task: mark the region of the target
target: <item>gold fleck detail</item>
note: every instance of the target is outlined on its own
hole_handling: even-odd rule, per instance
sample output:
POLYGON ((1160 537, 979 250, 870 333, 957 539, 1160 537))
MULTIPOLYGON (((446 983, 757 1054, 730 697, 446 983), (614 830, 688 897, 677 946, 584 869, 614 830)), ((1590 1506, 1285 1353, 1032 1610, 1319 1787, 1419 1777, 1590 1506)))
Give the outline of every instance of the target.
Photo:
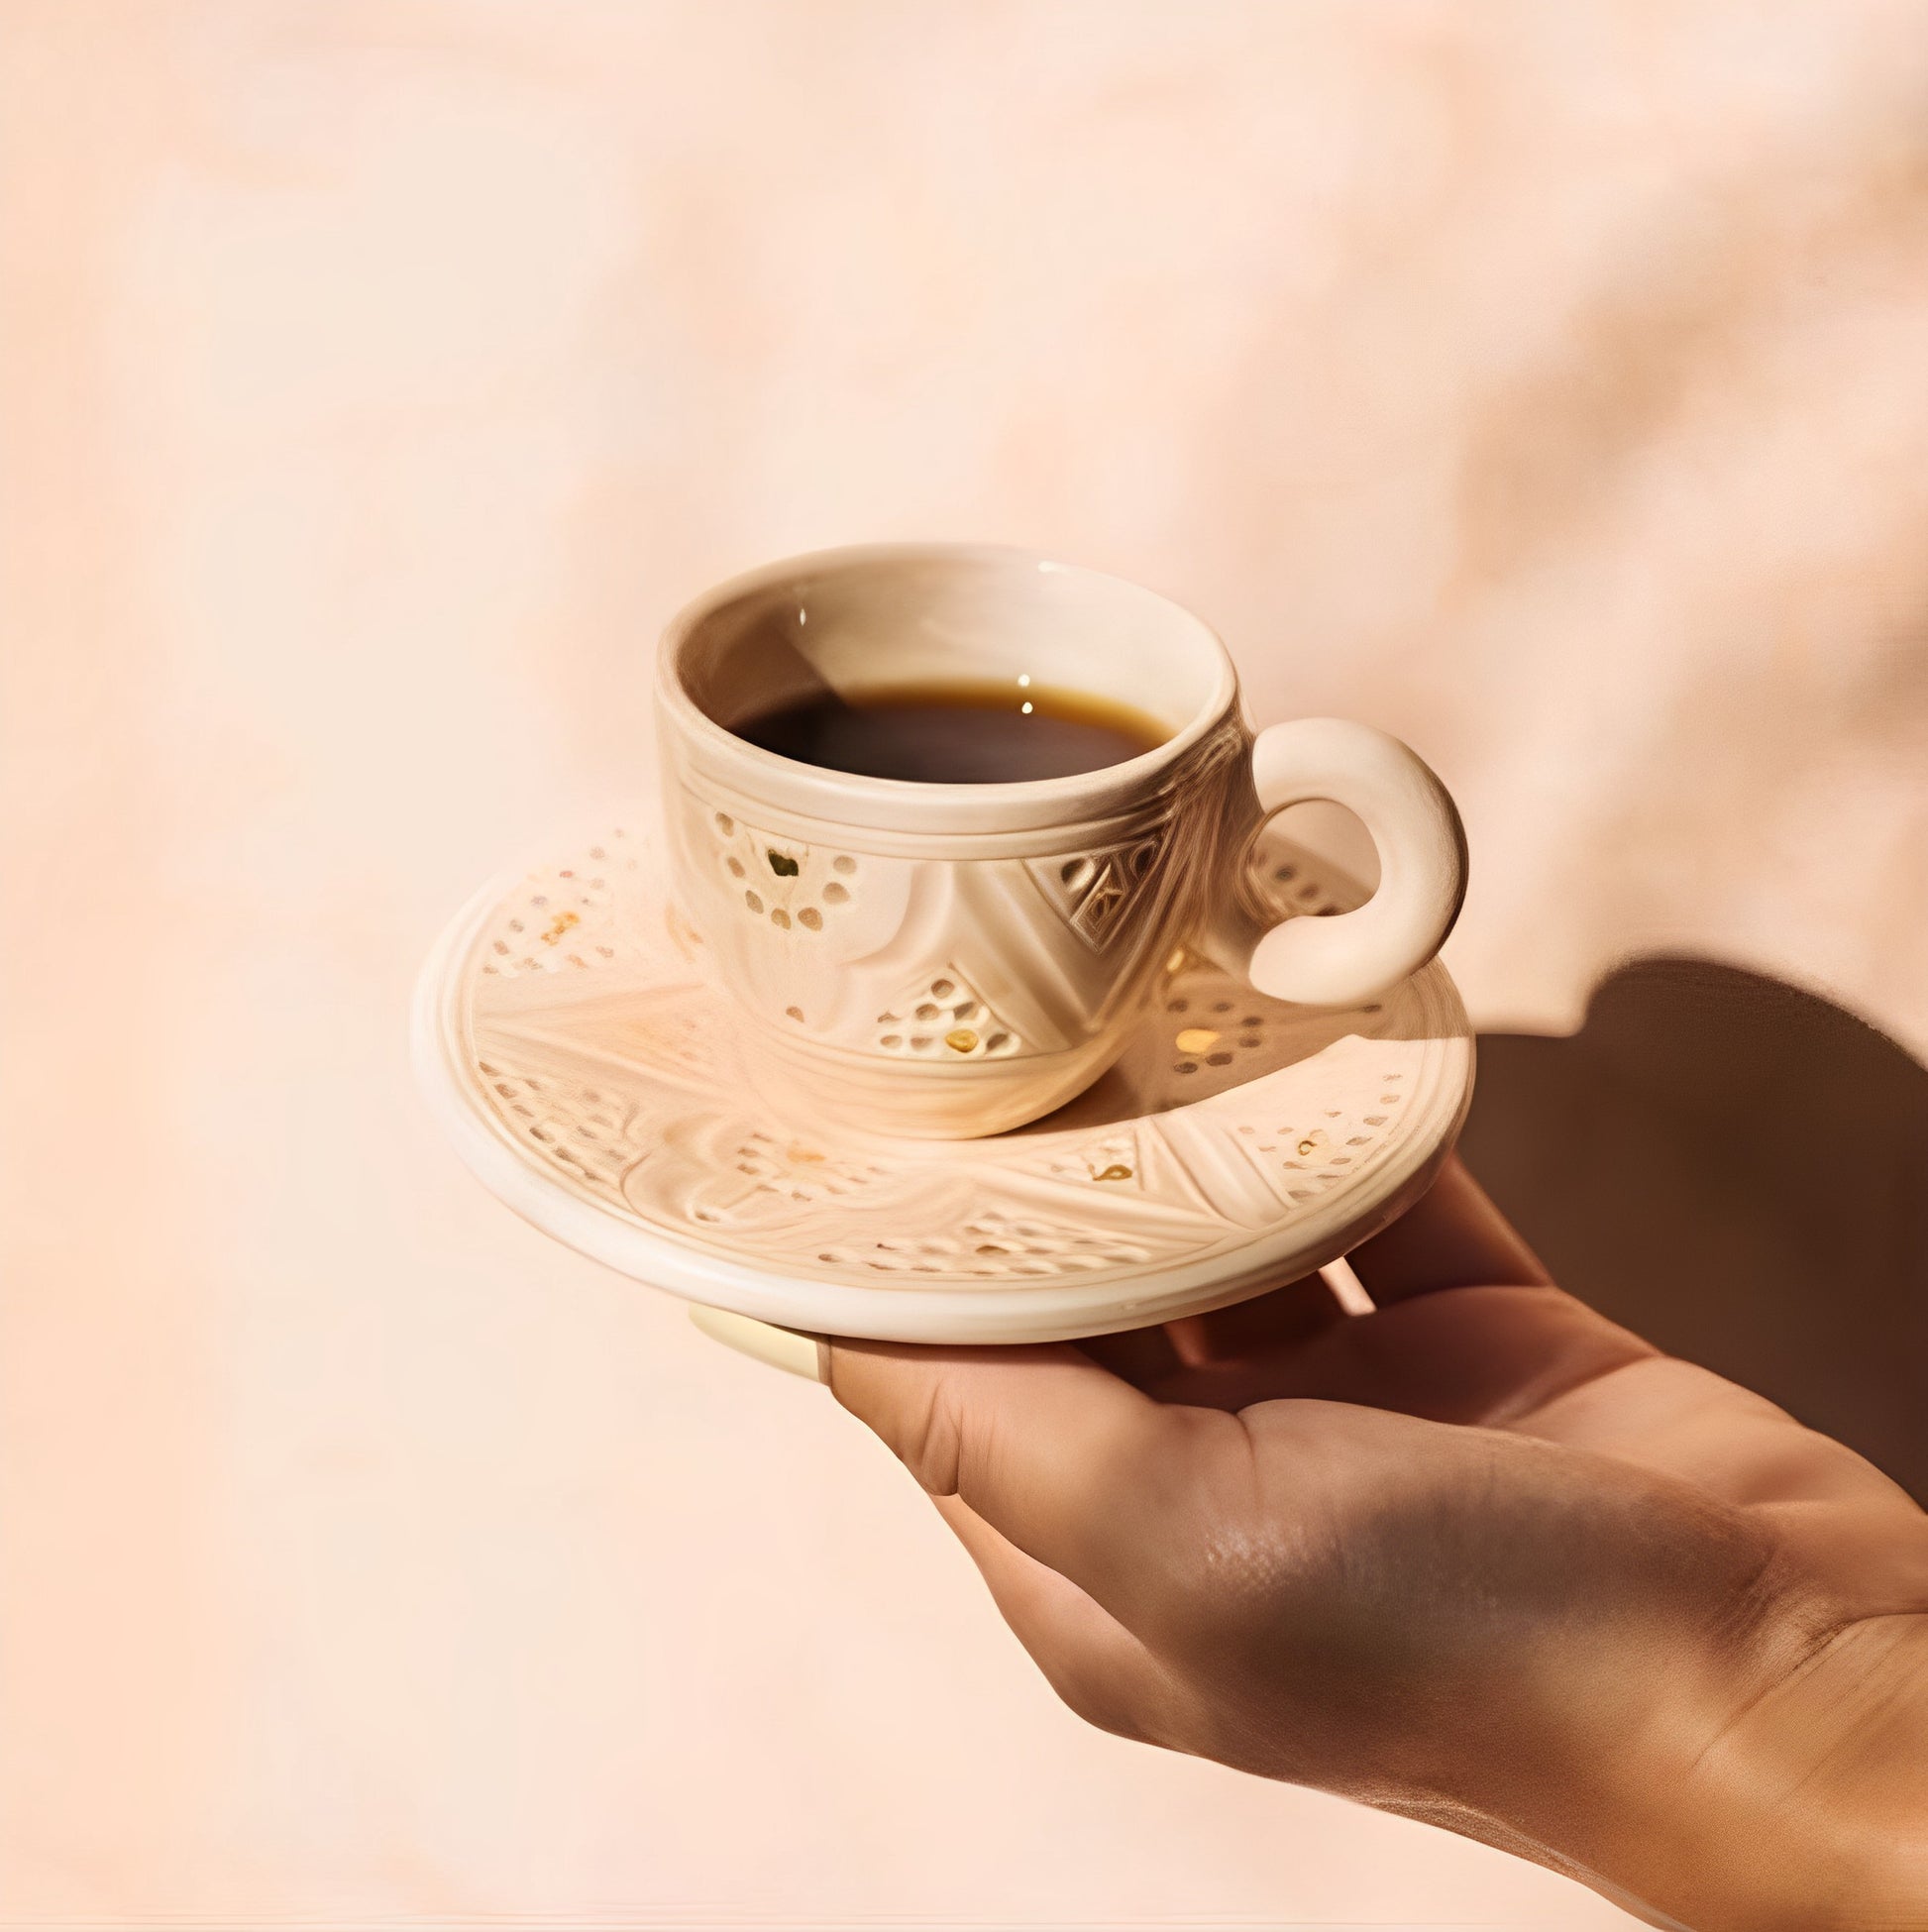
POLYGON ((575 911, 565 910, 559 913, 554 921, 542 936, 543 944, 556 945, 570 929, 580 923, 580 916, 575 911))
POLYGON ((962 1054, 968 1054, 976 1048, 979 1042, 979 1036, 975 1030, 967 1027, 956 1027, 945 1034, 945 1042, 951 1049, 962 1054))
POLYGON ((1099 1182, 1112 1182, 1132 1179, 1133 1171, 1129 1166, 1115 1162, 1100 1170, 1094 1172, 1092 1178, 1099 1182))
POLYGON ((1318 1147, 1326 1144, 1328 1136, 1323 1129, 1314 1129, 1297 1143, 1296 1150, 1301 1157, 1312 1155, 1318 1147))
POLYGON ((1174 1041, 1178 1049, 1187 1053, 1202 1053, 1217 1043, 1221 1034, 1215 1029, 1201 1027, 1189 1027, 1179 1031, 1174 1041))

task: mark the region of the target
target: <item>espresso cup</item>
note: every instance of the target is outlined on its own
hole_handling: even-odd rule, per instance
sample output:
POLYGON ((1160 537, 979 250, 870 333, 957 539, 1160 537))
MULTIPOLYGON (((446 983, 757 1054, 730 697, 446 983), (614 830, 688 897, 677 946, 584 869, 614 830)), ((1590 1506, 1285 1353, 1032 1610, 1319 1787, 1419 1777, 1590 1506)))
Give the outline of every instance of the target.
POLYGON ((675 899, 756 1040, 751 1061, 791 1107, 897 1133, 955 1138, 997 1132, 1041 1116, 1091 1084, 1119 1054, 1174 946, 1189 943, 1275 1000, 1335 1009, 1369 1001, 1429 962, 1450 929, 1463 894, 1466 855, 1456 810, 1439 779, 1401 742, 1359 722, 1318 717, 1248 729, 1232 661, 1212 629, 1182 607, 1132 583, 1024 552, 989 546, 884 545, 818 553, 757 570, 708 592, 672 621, 659 652, 656 704, 675 899), (857 700, 868 691, 1009 682, 1078 692, 1142 714, 1166 733, 1153 750, 1076 775, 977 785, 871 778, 801 762, 747 742, 738 729, 826 690, 857 700), (1381 864, 1378 889, 1355 912, 1281 919, 1248 877, 1251 841, 1272 812, 1315 799, 1348 806, 1370 831, 1381 864))

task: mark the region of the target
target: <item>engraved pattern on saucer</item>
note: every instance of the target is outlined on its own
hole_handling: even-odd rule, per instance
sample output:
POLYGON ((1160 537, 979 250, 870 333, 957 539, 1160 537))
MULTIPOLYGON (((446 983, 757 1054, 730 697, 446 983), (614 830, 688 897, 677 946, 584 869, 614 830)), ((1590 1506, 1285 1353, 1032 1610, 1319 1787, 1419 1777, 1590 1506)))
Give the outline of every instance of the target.
MULTIPOLYGON (((1471 1030, 1450 979, 1437 962, 1370 1005, 1333 1013, 1269 1002, 1184 948, 1173 952, 1124 1057, 1096 1086, 1040 1123, 978 1140, 933 1141, 832 1127, 770 1107, 758 1092, 759 1031, 709 979, 703 937, 671 907, 649 817, 640 813, 516 880, 485 889, 449 929, 423 972, 416 1007, 416 1061, 431 1102, 467 1162, 497 1195, 545 1231, 627 1274, 692 1299, 799 1329, 919 1342, 1037 1342, 1139 1326, 1225 1305, 1326 1264, 1396 1216, 1430 1183, 1462 1122, 1473 1078, 1471 1030)), ((1311 917, 1356 905, 1364 894, 1309 853, 1267 833, 1255 854, 1254 881, 1280 909, 1311 917)), ((919 991, 939 1025, 981 991, 936 983, 919 991)))

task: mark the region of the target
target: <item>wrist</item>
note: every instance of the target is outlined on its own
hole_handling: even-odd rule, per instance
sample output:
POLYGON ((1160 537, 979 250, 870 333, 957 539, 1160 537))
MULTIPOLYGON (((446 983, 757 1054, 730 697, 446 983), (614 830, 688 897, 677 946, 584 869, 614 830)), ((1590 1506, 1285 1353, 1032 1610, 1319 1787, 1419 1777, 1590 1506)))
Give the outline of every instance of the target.
POLYGON ((1701 1932, 1873 1932, 1873 1928, 1928 1926, 1928 1615, 1904 1614, 1857 1621, 1818 1644, 1786 1637, 1778 1667, 1737 1700, 1737 1714, 1714 1729, 1712 1743, 1638 1763, 1602 1865, 1603 1875, 1701 1932))

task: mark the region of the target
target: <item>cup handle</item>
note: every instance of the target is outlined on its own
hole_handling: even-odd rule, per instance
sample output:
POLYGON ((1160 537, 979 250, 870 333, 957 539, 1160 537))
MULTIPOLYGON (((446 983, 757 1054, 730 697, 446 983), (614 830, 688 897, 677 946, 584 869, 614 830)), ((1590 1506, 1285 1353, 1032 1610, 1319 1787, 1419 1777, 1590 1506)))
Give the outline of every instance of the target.
MULTIPOLYGON (((1354 720, 1309 718, 1272 725, 1256 735, 1249 764, 1262 821, 1281 808, 1312 801, 1334 802, 1355 812, 1370 833, 1380 859, 1379 887, 1363 906, 1342 914, 1292 917, 1269 926, 1248 912, 1232 910, 1245 895, 1232 890, 1219 895, 1226 911, 1208 940, 1208 949, 1267 997, 1317 1007, 1350 1007, 1385 992, 1431 961, 1452 927, 1466 889, 1466 851, 1463 830, 1450 795, 1430 768, 1400 740, 1354 720)), ((1249 840, 1238 842, 1233 862, 1245 863, 1249 840)))

